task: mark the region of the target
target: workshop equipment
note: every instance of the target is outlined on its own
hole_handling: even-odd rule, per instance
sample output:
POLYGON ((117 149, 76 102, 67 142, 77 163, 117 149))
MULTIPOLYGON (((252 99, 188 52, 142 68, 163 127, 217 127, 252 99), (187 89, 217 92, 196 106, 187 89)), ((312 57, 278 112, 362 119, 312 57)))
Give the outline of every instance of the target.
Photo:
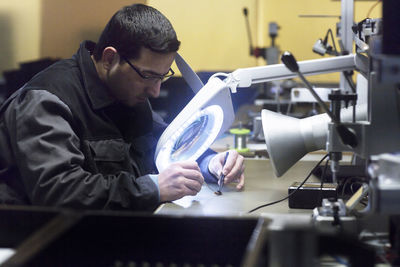
POLYGON ((249 152, 249 148, 247 148, 247 137, 249 136, 250 132, 250 130, 245 128, 232 128, 234 129, 230 129, 229 132, 234 135, 234 149, 238 151, 238 153, 244 153, 249 152))

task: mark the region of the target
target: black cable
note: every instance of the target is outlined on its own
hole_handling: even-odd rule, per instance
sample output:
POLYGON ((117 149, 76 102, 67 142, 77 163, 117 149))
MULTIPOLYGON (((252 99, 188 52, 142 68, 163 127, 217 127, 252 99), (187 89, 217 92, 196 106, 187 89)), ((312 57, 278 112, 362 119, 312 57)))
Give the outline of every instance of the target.
POLYGON ((350 79, 351 74, 352 76, 352 71, 348 72, 350 71, 343 71, 343 73, 347 81, 350 86, 353 93, 356 93, 356 90, 354 82, 350 79))
POLYGON ((248 12, 247 8, 243 8, 243 13, 245 17, 246 26, 248 37, 250 49, 250 54, 253 55, 253 48, 252 37, 250 27, 248 16, 248 12))
POLYGON ((327 158, 329 154, 326 154, 317 164, 311 171, 301 184, 292 192, 286 196, 286 197, 279 200, 275 201, 265 204, 259 206, 247 212, 247 213, 251 213, 261 208, 273 205, 283 201, 287 199, 292 195, 298 191, 311 176, 321 163, 327 158))
MULTIPOLYGON (((354 84, 350 77, 352 74, 352 73, 347 71, 343 71, 343 73, 353 93, 356 93, 356 89, 354 84)), ((337 50, 334 37, 331 29, 328 29, 327 35, 330 35, 331 37, 332 42, 334 50, 335 51, 333 51, 335 55, 339 55, 339 51, 337 50)))
POLYGON ((330 34, 332 42, 334 49, 335 54, 338 55, 339 55, 339 53, 336 47, 335 40, 331 29, 328 29, 327 35, 330 34))
POLYGON ((373 4, 370 8, 368 12, 366 17, 369 18, 370 18, 371 13, 374 8, 381 2, 381 0, 377 0, 376 3, 373 4))
POLYGON ((339 228, 339 229, 343 229, 342 221, 341 220, 339 214, 339 208, 336 204, 333 208, 333 219, 334 219, 332 223, 332 226, 335 226, 339 228))
POLYGON ((345 192, 346 186, 352 182, 353 178, 349 178, 351 177, 347 178, 345 182, 344 182, 342 186, 342 190, 341 195, 343 199, 345 195, 345 192))
POLYGON ((325 164, 323 171, 321 175, 321 180, 320 189, 317 206, 319 206, 322 201, 322 190, 325 177, 326 171, 329 161, 329 159, 328 159, 325 164))

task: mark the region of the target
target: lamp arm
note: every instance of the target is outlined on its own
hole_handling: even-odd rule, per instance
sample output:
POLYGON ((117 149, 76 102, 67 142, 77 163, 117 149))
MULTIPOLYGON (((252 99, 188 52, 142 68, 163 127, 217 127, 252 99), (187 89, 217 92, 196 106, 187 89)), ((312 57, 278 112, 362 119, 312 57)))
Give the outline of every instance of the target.
MULTIPOLYGON (((287 79, 296 77, 298 75, 291 71, 283 64, 275 64, 273 65, 245 68, 238 69, 228 74, 224 82, 230 87, 232 93, 236 93, 237 87, 249 87, 253 84, 277 80, 287 79)), ((339 56, 330 58, 316 59, 303 61, 299 61, 298 63, 300 71, 306 76, 328 73, 340 72, 348 70, 352 70, 356 69, 356 54, 348 54, 350 55, 339 56)))

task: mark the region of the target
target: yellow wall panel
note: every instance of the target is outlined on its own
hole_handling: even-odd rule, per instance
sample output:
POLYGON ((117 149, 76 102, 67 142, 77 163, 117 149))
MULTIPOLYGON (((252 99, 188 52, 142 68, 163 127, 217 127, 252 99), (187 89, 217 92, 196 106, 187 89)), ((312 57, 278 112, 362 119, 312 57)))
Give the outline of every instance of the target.
MULTIPOLYGON (((332 29, 336 42, 337 40, 336 33, 336 25, 339 21, 339 18, 321 17, 317 17, 313 18, 309 17, 301 17, 298 15, 341 15, 341 2, 329 0, 300 0, 296 1, 290 0, 263 0, 263 18, 266 22, 273 21, 277 22, 281 27, 280 34, 277 43, 282 51, 286 50, 291 51, 297 60, 307 60, 322 57, 312 51, 312 47, 317 40, 324 37, 328 29, 332 29)), ((364 19, 368 13, 369 9, 375 4, 375 1, 354 1, 354 21, 358 22, 364 19)), ((309 79, 316 82, 339 82, 339 74, 336 73, 309 77, 309 79)), ((381 3, 372 10, 371 17, 381 17, 381 3)), ((267 29, 259 29, 263 32, 262 36, 266 36, 267 29)), ((336 45, 339 50, 337 41, 336 45)))
POLYGON ((68 58, 77 51, 80 42, 86 39, 96 41, 104 27, 113 14, 123 6, 129 5, 135 3, 145 3, 145 0, 114 0, 112 1, 106 0, 86 1, 78 0, 42 0, 42 9, 41 13, 42 17, 42 31, 40 49, 40 57, 47 57, 68 58))
POLYGON ((40 0, 28 0, 8 1, 2 0, 0 4, 0 75, 5 70, 13 69, 18 67, 17 62, 35 59, 38 57, 39 51, 40 25, 40 0))
MULTIPOLYGON (((204 0, 200 1, 186 0, 149 0, 148 4, 156 8, 169 18, 175 29, 182 44, 181 45, 180 53, 196 71, 213 70, 233 70, 242 67, 254 66, 257 63, 254 57, 249 56, 249 46, 243 13, 243 8, 247 6, 249 10, 255 10, 256 0, 204 0)), ((256 16, 253 16, 250 21, 253 37, 256 38, 256 16)))
MULTIPOLYGON (((146 2, 163 12, 172 22, 182 43, 180 51, 183 56, 196 71, 234 70, 240 68, 266 64, 263 59, 257 60, 249 54, 249 44, 243 12, 244 7, 248 7, 253 43, 261 47, 269 46, 271 41, 268 35, 268 23, 273 21, 281 26, 276 41, 282 51, 291 50, 298 60, 320 58, 320 56, 312 52, 312 46, 318 38, 323 38, 328 28, 335 29, 337 18, 299 18, 303 14, 317 14, 340 15, 341 1, 323 0, 183 0, 112 0, 81 1, 75 0, 19 0, 17 1, 0 1, 0 30, 2 34, 0 41, 0 72, 17 67, 19 62, 34 60, 47 56, 64 58, 69 57, 75 52, 80 42, 84 39, 96 40, 102 29, 112 14, 121 7, 136 2, 146 2)), ((376 2, 372 1, 355 1, 355 22, 365 18, 369 10, 376 2)), ((312 81, 337 81, 339 76, 335 74, 314 76, 312 81)), ((381 3, 379 3, 371 13, 371 17, 381 17, 381 3)))
MULTIPOLYGON (((189 63, 196 71, 207 70, 233 70, 238 68, 266 64, 263 59, 256 60, 248 54, 249 49, 246 29, 242 11, 243 7, 248 7, 253 39, 253 43, 261 47, 270 46, 271 41, 268 35, 268 22, 276 22, 280 27, 276 41, 282 51, 288 50, 292 52, 299 61, 322 57, 312 52, 312 47, 318 38, 323 38, 330 27, 335 34, 336 24, 340 17, 328 18, 302 18, 298 15, 332 15, 341 16, 341 2, 329 0, 213 0, 194 1, 190 0, 149 0, 148 3, 163 12, 172 22, 182 43, 180 52, 189 63)), ((363 20, 375 1, 355 1, 354 7, 355 21, 363 20)), ((340 74, 329 74, 310 77, 311 81, 330 82, 337 82, 340 74)), ((378 4, 371 14, 375 17, 381 17, 381 4, 378 4)))

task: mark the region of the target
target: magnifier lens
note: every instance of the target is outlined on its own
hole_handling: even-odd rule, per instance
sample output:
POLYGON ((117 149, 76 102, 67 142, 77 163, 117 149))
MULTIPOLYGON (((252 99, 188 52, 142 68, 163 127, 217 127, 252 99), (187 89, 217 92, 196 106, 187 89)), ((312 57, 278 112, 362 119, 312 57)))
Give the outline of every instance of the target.
MULTIPOLYGON (((175 125, 174 131, 171 132, 164 144, 158 153, 156 159, 157 168, 161 171, 174 162, 190 160, 197 160, 209 147, 216 138, 222 126, 224 116, 222 108, 217 105, 210 105, 194 113, 184 122, 177 126, 175 125)), ((162 136, 161 138, 166 138, 162 136)))
POLYGON ((187 151, 191 149, 196 142, 200 139, 201 135, 205 132, 209 120, 207 115, 202 115, 188 126, 183 132, 177 140, 174 145, 171 152, 171 159, 174 161, 184 160, 186 157, 185 155, 187 151))

